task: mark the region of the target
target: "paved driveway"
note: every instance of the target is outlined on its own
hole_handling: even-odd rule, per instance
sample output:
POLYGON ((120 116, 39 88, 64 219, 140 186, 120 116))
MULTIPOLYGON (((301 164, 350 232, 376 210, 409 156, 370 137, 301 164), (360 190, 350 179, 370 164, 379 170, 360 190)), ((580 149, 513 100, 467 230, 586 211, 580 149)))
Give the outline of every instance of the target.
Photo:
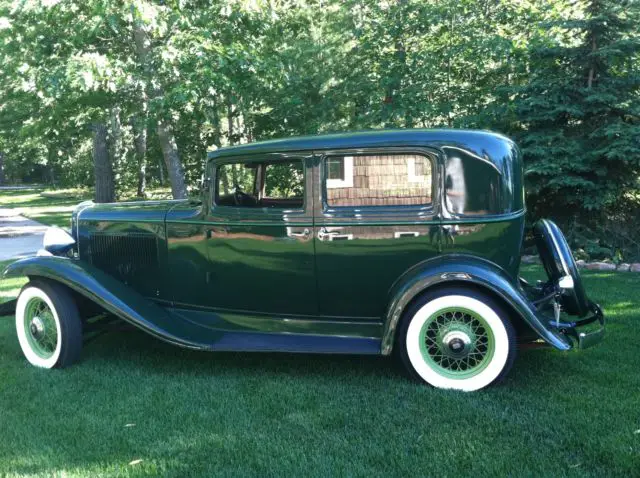
POLYGON ((33 254, 42 247, 42 239, 47 226, 19 215, 15 210, 9 209, 0 209, 0 261, 15 258, 27 256, 33 254))

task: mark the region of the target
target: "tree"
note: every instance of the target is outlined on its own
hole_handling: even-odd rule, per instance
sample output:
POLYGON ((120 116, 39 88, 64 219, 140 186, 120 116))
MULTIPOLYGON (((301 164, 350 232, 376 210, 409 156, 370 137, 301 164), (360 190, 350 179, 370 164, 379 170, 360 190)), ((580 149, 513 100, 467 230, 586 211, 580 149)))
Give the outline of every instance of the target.
MULTIPOLYGON (((91 125, 96 122, 100 123, 105 110, 113 100, 113 91, 120 71, 118 62, 100 51, 106 48, 104 39, 100 37, 102 17, 97 14, 101 5, 98 1, 80 4, 69 2, 51 5, 45 2, 31 2, 22 4, 11 10, 10 19, 0 31, 4 41, 3 55, 8 74, 3 80, 3 98, 7 101, 0 115, 3 135, 15 134, 20 139, 11 152, 20 152, 30 149, 36 153, 32 163, 40 163, 47 171, 47 180, 53 183, 67 158, 73 155, 75 149, 100 152, 100 148, 84 148, 91 143, 91 125)), ((111 169, 97 168, 104 174, 110 174, 111 169)), ((107 178, 108 182, 113 184, 113 178, 107 178)))
POLYGON ((629 227, 640 203, 638 176, 638 73, 638 3, 627 0, 506 0, 494 3, 481 0, 277 0, 253 3, 245 0, 181 1, 33 0, 21 2, 0 1, 0 141, 6 180, 53 181, 63 186, 95 186, 104 189, 92 172, 104 171, 103 132, 97 135, 93 125, 104 124, 116 196, 135 190, 143 198, 147 186, 164 185, 165 167, 174 197, 184 197, 188 186, 200 179, 207 151, 231 144, 283 136, 387 127, 464 127, 492 129, 515 137, 523 148, 527 170, 529 211, 534 215, 565 215, 584 224, 603 218, 629 227))
POLYGON ((93 126, 94 132, 93 151, 95 178, 95 201, 99 203, 113 202, 115 198, 112 163, 109 155, 107 139, 107 127, 102 123, 97 123, 93 126))
POLYGON ((136 195, 140 198, 144 198, 146 189, 147 143, 147 116, 146 101, 144 101, 142 112, 142 117, 137 116, 131 117, 131 125, 134 137, 134 144, 137 166, 138 164, 138 178, 136 188, 136 195))
POLYGON ((4 184, 5 180, 4 171, 4 152, 0 151, 0 186, 4 184))
MULTIPOLYGON (((163 105, 164 97, 164 90, 154 72, 154 53, 152 49, 152 40, 149 34, 152 30, 153 24, 145 22, 140 8, 132 5, 133 17, 133 36, 136 54, 144 75, 145 83, 143 94, 143 110, 146 110, 146 97, 158 107, 156 118, 156 129, 170 180, 173 197, 177 199, 186 198, 187 194, 184 172, 172 124, 167 112, 160 110, 163 105)), ((144 4, 147 10, 153 10, 158 15, 162 12, 159 7, 155 9, 148 4, 144 4)))
POLYGON ((547 35, 533 39, 531 49, 531 73, 529 83, 515 90, 518 96, 515 103, 521 130, 518 135, 527 161, 530 202, 536 215, 550 214, 582 217, 584 221, 620 207, 627 198, 627 192, 637 187, 637 179, 640 174, 640 71, 638 67, 640 43, 637 26, 639 20, 636 2, 601 0, 590 0, 582 11, 572 11, 567 18, 548 23, 547 27, 558 31, 554 38, 547 35))

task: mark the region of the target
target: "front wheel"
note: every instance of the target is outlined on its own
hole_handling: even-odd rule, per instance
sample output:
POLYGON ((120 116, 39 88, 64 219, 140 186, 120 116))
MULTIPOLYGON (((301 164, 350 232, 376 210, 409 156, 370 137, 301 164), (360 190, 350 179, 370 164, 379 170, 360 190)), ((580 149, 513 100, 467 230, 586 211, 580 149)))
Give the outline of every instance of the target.
POLYGON ((65 367, 72 364, 78 360, 82 345, 82 326, 77 307, 70 292, 62 285, 45 281, 32 281, 23 287, 18 298, 16 306, 16 329, 20 345, 25 356, 32 365, 43 368, 65 367))
POLYGON ((481 389, 500 380, 507 374, 515 359, 515 333, 512 325, 499 305, 488 295, 469 289, 453 287, 426 293, 405 313, 398 336, 398 347, 403 363, 414 377, 437 388, 473 391, 481 389))

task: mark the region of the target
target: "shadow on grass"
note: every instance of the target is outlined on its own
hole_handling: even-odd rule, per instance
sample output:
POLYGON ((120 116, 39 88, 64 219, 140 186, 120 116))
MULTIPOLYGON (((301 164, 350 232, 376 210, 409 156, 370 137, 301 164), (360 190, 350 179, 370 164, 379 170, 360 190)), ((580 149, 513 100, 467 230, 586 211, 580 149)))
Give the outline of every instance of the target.
MULTIPOLYGON (((85 344, 84 363, 90 366, 108 366, 116 361, 120 366, 134 368, 136 373, 165 376, 186 375, 193 377, 211 377, 215 375, 233 376, 244 378, 276 379, 281 376, 312 381, 349 381, 356 377, 365 377, 369 380, 390 380, 392 384, 400 381, 410 385, 422 386, 409 376, 396 353, 386 357, 382 356, 261 352, 211 352, 195 351, 171 345, 154 338, 132 326, 124 325, 121 330, 107 333, 85 344)), ((517 349, 518 356, 512 376, 507 379, 510 385, 515 387, 529 383, 539 375, 561 375, 567 373, 570 367, 563 358, 564 354, 555 352, 551 347, 517 349)), ((359 386, 356 380, 353 386, 359 386)))
POLYGON ((357 368, 361 374, 376 376, 388 376, 397 373, 396 360, 378 356, 371 356, 266 352, 212 352, 196 351, 174 346, 154 338, 136 328, 125 325, 120 330, 107 333, 85 344, 86 360, 93 364, 108 363, 114 360, 126 362, 146 373, 187 373, 191 375, 208 375, 215 371, 221 371, 227 374, 237 373, 261 376, 270 375, 275 376, 284 372, 290 375, 307 376, 311 375, 326 376, 328 373, 347 376, 352 375, 357 368))

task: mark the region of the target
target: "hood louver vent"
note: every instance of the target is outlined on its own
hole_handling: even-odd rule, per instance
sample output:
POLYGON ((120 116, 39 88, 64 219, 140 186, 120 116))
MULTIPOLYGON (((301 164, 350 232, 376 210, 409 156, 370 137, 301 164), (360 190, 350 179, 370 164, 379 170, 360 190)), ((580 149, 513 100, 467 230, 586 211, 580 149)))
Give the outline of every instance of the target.
POLYGON ((89 245, 88 250, 89 262, 93 265, 107 273, 122 280, 126 283, 158 272, 158 256, 157 241, 155 235, 130 233, 124 234, 102 233, 94 233, 89 236, 89 245))

